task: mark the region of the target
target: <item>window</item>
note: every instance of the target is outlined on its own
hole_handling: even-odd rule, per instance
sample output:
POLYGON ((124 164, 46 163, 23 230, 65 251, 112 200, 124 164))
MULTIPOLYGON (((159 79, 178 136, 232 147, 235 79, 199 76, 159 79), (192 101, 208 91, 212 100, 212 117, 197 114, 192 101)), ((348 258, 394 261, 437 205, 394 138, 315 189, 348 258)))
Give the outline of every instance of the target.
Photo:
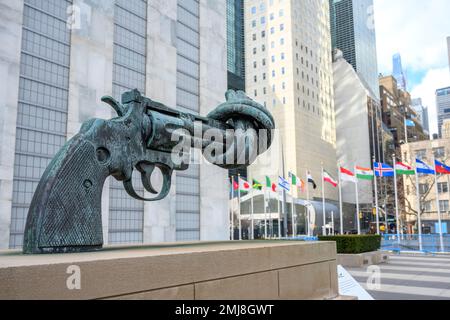
POLYGON ((286 88, 286 84, 284 81, 282 84, 282 89, 285 90, 286 88))
POLYGON ((257 8, 256 7, 252 7, 251 9, 251 13, 254 14, 256 14, 257 10, 257 8))
POLYGON ((256 34, 253 34, 252 37, 253 41, 256 41, 257 39, 257 38, 256 34))
POLYGON ((275 29, 273 26, 271 29, 271 34, 274 34, 275 33, 275 29))
POLYGON ((261 32, 261 37, 264 38, 265 38, 266 34, 266 32, 264 31, 261 32))
POLYGON ((264 43, 261 48, 262 48, 262 52, 265 52, 266 47, 265 47, 264 43))
POLYGON ((272 77, 275 77, 276 73, 275 75, 275 70, 273 70, 272 73, 272 77))
POLYGON ((449 211, 449 200, 440 200, 439 204, 440 206, 440 210, 441 212, 445 212, 449 211))
POLYGON ((418 150, 416 151, 416 155, 417 159, 422 160, 426 159, 427 158, 426 155, 426 150, 424 149, 422 150, 418 150))
POLYGON ((263 90, 263 91, 264 96, 267 92, 266 87, 264 87, 263 90))
POLYGON ((266 66, 266 59, 262 59, 262 65, 265 66, 266 66))
POLYGON ((256 70, 257 66, 257 64, 256 60, 253 64, 253 66, 256 70))
POLYGON ((285 60, 285 53, 281 53, 281 60, 285 60))
POLYGON ((280 45, 284 45, 285 41, 284 38, 281 38, 280 41, 280 45))
POLYGON ((263 76, 263 80, 266 80, 266 73, 263 73, 262 78, 263 76))
POLYGON ((275 62, 275 56, 272 56, 271 58, 272 62, 275 62))
POLYGON ((274 15, 272 12, 270 15, 270 20, 274 20, 274 15))
POLYGON ((275 48, 275 43, 273 40, 271 43, 271 47, 272 49, 275 48))
POLYGON ((279 16, 282 17, 284 16, 284 11, 282 8, 279 12, 279 16))
POLYGON ((280 27, 280 31, 283 31, 284 29, 284 24, 281 24, 280 27))
POLYGON ((266 8, 265 3, 261 3, 260 5, 260 9, 261 13, 265 12, 266 8))
POLYGON ((430 201, 425 201, 425 202, 423 206, 424 211, 427 212, 431 212, 432 210, 432 202, 430 201))
POLYGON ((257 49, 255 48, 253 48, 253 54, 256 54, 257 53, 257 49))
POLYGON ((284 76, 285 72, 285 67, 282 67, 282 73, 284 76))
POLYGON ((256 20, 253 20, 252 23, 252 27, 255 28, 256 26, 256 20))
POLYGON ((437 148, 433 149, 434 157, 437 159, 441 159, 445 158, 445 148, 443 147, 439 147, 441 148, 437 148))
POLYGON ((429 188, 428 184, 420 184, 419 187, 419 191, 421 195, 425 195, 428 192, 429 188))
POLYGON ((446 183, 438 183, 438 192, 441 193, 448 193, 448 184, 446 183))
POLYGON ((256 84, 257 80, 257 76, 254 76, 254 81, 256 84))
POLYGON ((261 23, 263 26, 266 22, 266 18, 265 17, 261 17, 261 23))

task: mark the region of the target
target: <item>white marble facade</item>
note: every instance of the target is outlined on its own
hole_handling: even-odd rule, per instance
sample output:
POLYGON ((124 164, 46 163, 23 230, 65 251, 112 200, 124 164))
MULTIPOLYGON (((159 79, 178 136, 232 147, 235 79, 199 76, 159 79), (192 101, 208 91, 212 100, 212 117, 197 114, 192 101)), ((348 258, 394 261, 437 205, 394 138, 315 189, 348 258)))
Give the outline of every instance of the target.
MULTIPOLYGON (((109 119, 112 115, 111 109, 99 101, 102 95, 112 95, 114 12, 114 1, 100 1, 74 0, 74 5, 88 5, 89 13, 80 20, 81 27, 72 30, 69 84, 69 100, 67 130, 67 138, 71 138, 77 132, 84 121, 93 117, 109 119)), ((9 245, 12 197, 15 142, 15 128, 17 113, 21 43, 22 37, 23 1, 0 0, 0 41, 9 45, 0 47, 0 111, 0 249, 6 249, 9 245)), ((148 0, 146 95, 172 107, 177 106, 177 43, 176 38, 177 0, 148 0)), ((205 115, 225 99, 224 94, 227 88, 226 55, 226 9, 224 1, 200 0, 200 49, 199 110, 201 115, 205 115)), ((200 169, 200 236, 198 240, 227 240, 229 231, 228 216, 228 188, 227 171, 207 164, 201 164, 200 169)), ((171 193, 165 200, 154 203, 144 203, 143 242, 148 243, 176 241, 176 175, 174 175, 171 193)), ((104 239, 107 244, 108 227, 109 187, 108 181, 105 185, 102 203, 104 239)))

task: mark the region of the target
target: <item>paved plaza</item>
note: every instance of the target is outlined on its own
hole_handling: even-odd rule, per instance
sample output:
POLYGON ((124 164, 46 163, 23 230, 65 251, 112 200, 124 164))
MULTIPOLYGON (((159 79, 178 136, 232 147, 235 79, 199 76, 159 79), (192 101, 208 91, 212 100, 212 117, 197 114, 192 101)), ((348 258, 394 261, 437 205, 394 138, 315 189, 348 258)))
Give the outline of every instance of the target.
POLYGON ((381 286, 373 291, 366 285, 370 275, 367 268, 346 268, 350 273, 372 296, 375 300, 450 300, 450 256, 402 255, 391 255, 388 263, 379 265, 381 272, 381 286))

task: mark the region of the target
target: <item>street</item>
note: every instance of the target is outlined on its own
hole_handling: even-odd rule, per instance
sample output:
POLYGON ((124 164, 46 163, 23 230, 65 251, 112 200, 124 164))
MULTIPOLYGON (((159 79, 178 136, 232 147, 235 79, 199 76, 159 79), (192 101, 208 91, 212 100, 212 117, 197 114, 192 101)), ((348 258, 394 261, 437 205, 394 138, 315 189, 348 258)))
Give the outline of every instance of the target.
MULTIPOLYGON (((368 291, 375 300, 450 300, 450 256, 398 255, 391 255, 388 263, 379 265, 381 272, 381 285, 379 289, 368 291)), ((366 268, 346 268, 353 277, 367 290, 367 282, 369 275, 366 268)))

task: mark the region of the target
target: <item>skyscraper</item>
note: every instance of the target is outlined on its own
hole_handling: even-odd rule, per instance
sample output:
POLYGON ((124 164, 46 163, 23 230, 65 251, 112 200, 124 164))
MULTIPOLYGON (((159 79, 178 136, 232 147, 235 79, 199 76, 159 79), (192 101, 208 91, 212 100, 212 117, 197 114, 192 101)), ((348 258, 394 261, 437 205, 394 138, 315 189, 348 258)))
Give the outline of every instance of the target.
POLYGON ((398 53, 393 56, 393 75, 397 81, 398 88, 404 91, 407 91, 407 82, 402 63, 401 55, 398 53))
POLYGON ((245 91, 245 48, 244 25, 244 0, 226 0, 227 4, 227 52, 228 86, 231 89, 245 91))
POLYGON ((374 20, 373 0, 329 0, 330 4, 330 18, 333 49, 338 49, 342 51, 345 59, 350 63, 363 81, 366 82, 370 89, 377 98, 379 98, 378 73, 378 69, 376 45, 376 36, 374 20))
POLYGON ((442 139, 443 134, 442 130, 443 124, 445 119, 450 119, 450 87, 445 87, 447 88, 438 89, 436 92, 436 103, 438 114, 438 123, 439 137, 441 137, 442 139))
POLYGON ((448 53, 449 69, 450 71, 450 36, 448 37, 447 38, 447 43, 448 53))
POLYGON ((413 99, 411 103, 411 107, 414 109, 423 128, 428 134, 429 132, 429 121, 428 108, 424 106, 421 98, 416 98, 418 99, 413 99))
MULTIPOLYGON (((78 132, 82 123, 90 118, 112 118, 112 111, 99 100, 104 95, 111 95, 118 99, 124 91, 137 88, 145 95, 179 110, 205 115, 222 101, 227 88, 226 43, 226 5, 220 1, 170 0, 162 1, 132 0, 98 1, 44 0, 30 0, 18 1, 0 0, 0 5, 4 19, 0 19, 0 31, 0 42, 9 44, 0 53, 0 70, 9 70, 0 73, 0 88, 4 94, 0 102, 0 209, 0 248, 21 248, 28 208, 38 182, 49 162, 66 140, 78 132)), ((103 190, 102 209, 103 237, 106 243, 144 243, 186 240, 228 240, 228 198, 227 171, 204 164, 197 164, 173 176, 171 195, 162 201, 151 203, 135 202, 113 178, 108 179, 103 190)))
MULTIPOLYGON (((309 1, 287 0, 281 1, 263 0, 247 0, 245 9, 246 25, 246 86, 248 94, 262 104, 265 104, 275 117, 277 130, 276 138, 278 142, 267 155, 270 159, 266 163, 260 163, 249 168, 250 175, 258 179, 269 176, 275 181, 281 176, 288 177, 288 171, 292 171, 304 180, 307 169, 319 182, 321 178, 321 160, 328 173, 336 173, 336 136, 333 85, 332 55, 329 26, 329 5, 327 1, 309 1)), ((327 187, 325 195, 327 199, 337 199, 337 191, 327 187)), ((311 190, 310 197, 322 198, 320 190, 311 190)), ((262 156, 261 162, 267 157, 262 156)))

